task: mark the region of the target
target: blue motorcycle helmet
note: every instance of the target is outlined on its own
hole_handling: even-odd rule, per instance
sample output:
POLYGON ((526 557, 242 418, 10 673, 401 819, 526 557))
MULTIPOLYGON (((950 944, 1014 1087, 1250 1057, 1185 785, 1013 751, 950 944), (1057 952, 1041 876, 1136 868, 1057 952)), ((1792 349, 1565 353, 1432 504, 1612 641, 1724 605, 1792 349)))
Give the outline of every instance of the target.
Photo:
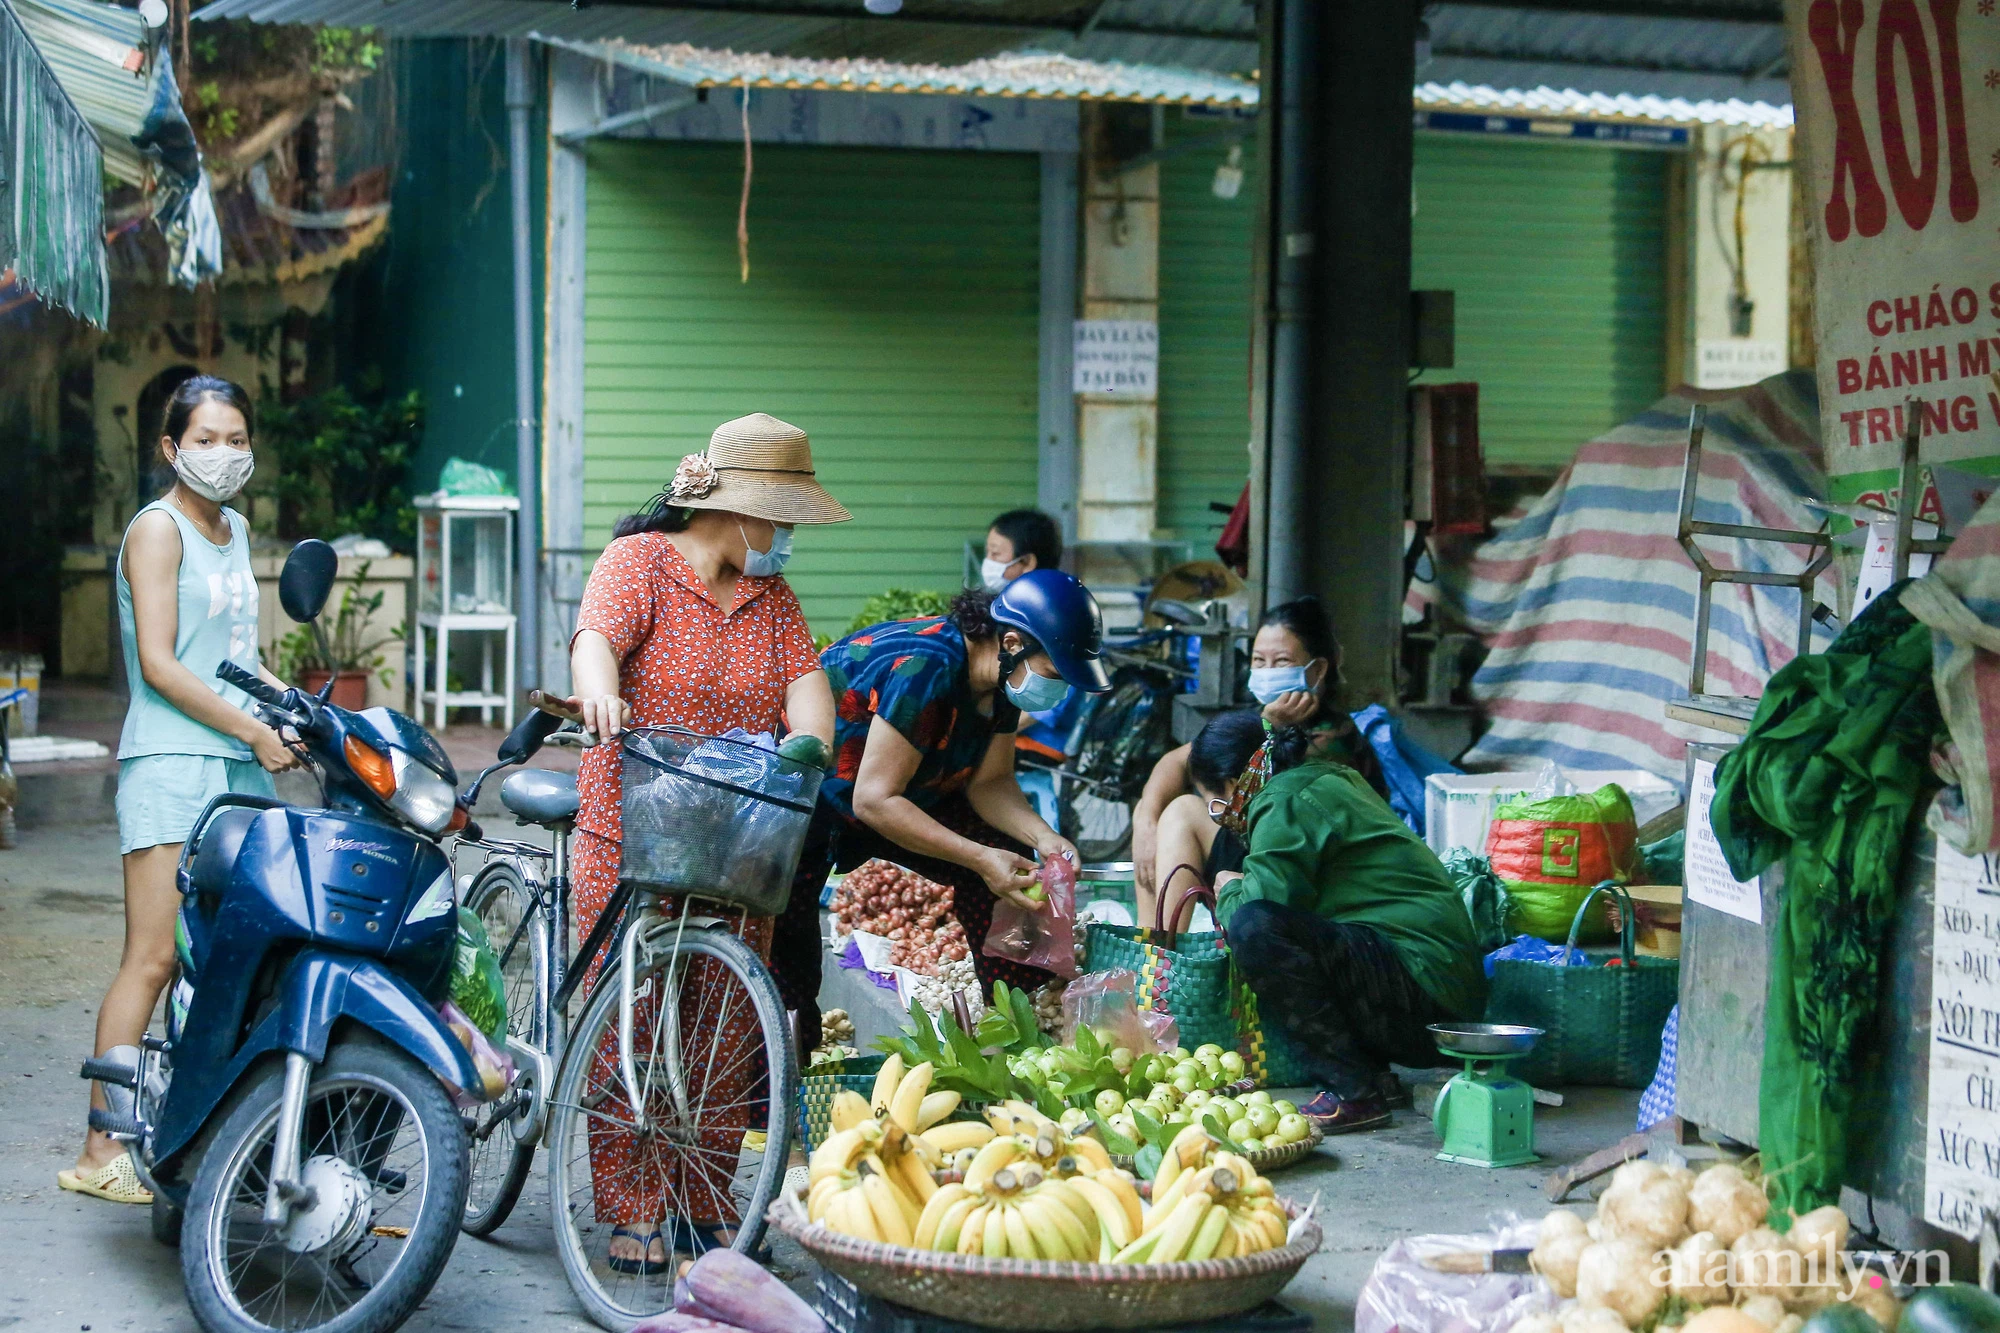
MULTIPOLYGON (((1027 636, 1047 656, 1065 683, 1090 693, 1103 693, 1111 690, 1111 682, 1100 657, 1103 634, 1102 610, 1085 585, 1071 574, 1053 569, 1034 569, 1009 583, 993 599, 989 613, 996 625, 1012 628, 1027 636)), ((1009 674, 1021 655, 1016 655, 1013 662, 1003 661, 1003 674, 1009 674)))

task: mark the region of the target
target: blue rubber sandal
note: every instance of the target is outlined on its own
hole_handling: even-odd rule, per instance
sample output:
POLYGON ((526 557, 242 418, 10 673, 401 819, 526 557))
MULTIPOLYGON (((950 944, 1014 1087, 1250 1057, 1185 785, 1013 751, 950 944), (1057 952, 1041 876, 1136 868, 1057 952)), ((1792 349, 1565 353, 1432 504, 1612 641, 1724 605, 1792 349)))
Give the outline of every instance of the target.
MULTIPOLYGON (((733 1248, 731 1244, 722 1240, 720 1234, 725 1224, 707 1224, 678 1219, 673 1224, 673 1245, 676 1252, 684 1252, 697 1257, 710 1250, 733 1248)), ((773 1261, 773 1256, 768 1243, 764 1243, 748 1256, 759 1265, 769 1266, 773 1261)))
POLYGON ((607 1255, 607 1264, 614 1272, 634 1276, 650 1276, 669 1271, 672 1264, 671 1253, 658 1262, 650 1259, 650 1248, 653 1242, 662 1240, 662 1233, 657 1227, 645 1232, 624 1226, 614 1226, 611 1237, 632 1239, 641 1243, 641 1257, 636 1259, 607 1255))

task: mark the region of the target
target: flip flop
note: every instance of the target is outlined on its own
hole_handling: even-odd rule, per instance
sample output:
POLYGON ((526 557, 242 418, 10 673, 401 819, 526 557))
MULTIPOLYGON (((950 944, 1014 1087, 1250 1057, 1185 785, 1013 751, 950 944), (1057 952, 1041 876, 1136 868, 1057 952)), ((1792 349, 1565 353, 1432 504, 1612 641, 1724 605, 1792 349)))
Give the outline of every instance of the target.
MULTIPOLYGON (((719 1223, 698 1223, 678 1218, 673 1225, 672 1237, 674 1249, 697 1257, 709 1250, 733 1248, 731 1243, 721 1240, 720 1233, 727 1224, 719 1223)), ((768 1266, 774 1261, 768 1244, 760 1244, 757 1250, 746 1256, 761 1265, 768 1266)))
POLYGON ((669 1271, 672 1262, 671 1254, 659 1261, 654 1261, 649 1258, 651 1244, 662 1237, 657 1227, 645 1232, 622 1226, 614 1226, 612 1233, 614 1239, 622 1237, 640 1242, 642 1256, 636 1259, 624 1258, 607 1254, 607 1266, 620 1274, 645 1277, 669 1271))
POLYGON ((71 1167, 60 1170, 57 1179, 59 1188, 116 1203, 146 1205, 153 1204, 154 1196, 140 1181, 129 1150, 93 1172, 81 1174, 71 1167))

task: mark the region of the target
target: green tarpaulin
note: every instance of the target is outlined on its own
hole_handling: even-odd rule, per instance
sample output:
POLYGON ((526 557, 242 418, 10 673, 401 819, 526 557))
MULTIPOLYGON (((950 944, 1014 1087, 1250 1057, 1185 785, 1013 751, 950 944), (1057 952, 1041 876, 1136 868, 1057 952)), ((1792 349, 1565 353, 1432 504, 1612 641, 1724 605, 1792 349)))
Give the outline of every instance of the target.
POLYGON ((0 0, 0 271, 11 270, 15 281, 47 302, 102 327, 107 317, 109 288, 103 237, 103 156, 95 133, 58 83, 7 0, 0 0))

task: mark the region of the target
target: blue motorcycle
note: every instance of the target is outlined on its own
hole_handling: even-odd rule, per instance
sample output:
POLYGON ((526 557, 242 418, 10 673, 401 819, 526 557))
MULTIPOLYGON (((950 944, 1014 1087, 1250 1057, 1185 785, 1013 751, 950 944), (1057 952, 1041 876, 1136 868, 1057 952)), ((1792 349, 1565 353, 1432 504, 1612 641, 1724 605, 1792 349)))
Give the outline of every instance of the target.
MULTIPOLYGON (((468 1142, 460 1110, 487 1098, 476 1059, 438 1011, 449 992, 458 928, 453 876, 438 839, 468 829, 468 812, 454 792, 456 773, 439 743, 408 717, 381 707, 353 713, 299 689, 278 690, 229 662, 216 674, 251 695, 264 721, 288 730, 321 779, 325 808, 301 809, 263 798, 229 794, 212 801, 186 843, 179 870, 178 981, 170 998, 165 1039, 148 1034, 135 1066, 107 1057, 85 1063, 83 1076, 103 1083, 112 1109, 92 1112, 91 1125, 131 1141, 154 1198, 155 1237, 180 1246, 187 1299, 208 1333, 311 1329, 340 1333, 384 1333, 400 1326, 433 1288, 456 1238, 468 1188, 468 1142)), ((337 557, 325 542, 301 542, 280 576, 280 600, 290 618, 314 626, 333 586, 337 557)))

